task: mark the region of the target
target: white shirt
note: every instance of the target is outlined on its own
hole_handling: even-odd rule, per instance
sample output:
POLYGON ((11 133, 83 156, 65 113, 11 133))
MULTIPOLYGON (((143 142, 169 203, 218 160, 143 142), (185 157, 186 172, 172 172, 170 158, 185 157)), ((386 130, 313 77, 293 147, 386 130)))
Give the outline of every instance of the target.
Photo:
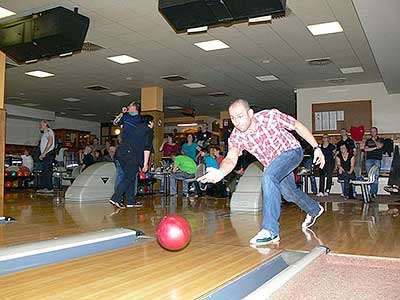
POLYGON ((43 154, 46 148, 48 140, 48 139, 51 135, 53 141, 51 146, 48 152, 54 149, 55 145, 55 141, 54 134, 53 130, 51 128, 47 128, 43 133, 42 138, 41 136, 40 146, 41 154, 43 154))
POLYGON ((28 155, 21 155, 21 158, 23 162, 22 165, 28 167, 31 171, 33 168, 33 160, 32 156, 28 155))

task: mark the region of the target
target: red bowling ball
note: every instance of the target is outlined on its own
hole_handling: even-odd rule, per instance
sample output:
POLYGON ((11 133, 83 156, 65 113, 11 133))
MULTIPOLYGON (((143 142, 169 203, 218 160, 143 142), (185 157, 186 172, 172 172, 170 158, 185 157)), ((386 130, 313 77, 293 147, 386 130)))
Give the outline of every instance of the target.
POLYGON ((191 235, 191 230, 190 225, 187 220, 183 217, 178 215, 172 215, 168 216, 164 216, 160 222, 157 228, 157 238, 160 245, 164 248, 171 251, 175 251, 180 250, 186 247, 190 241, 191 235))

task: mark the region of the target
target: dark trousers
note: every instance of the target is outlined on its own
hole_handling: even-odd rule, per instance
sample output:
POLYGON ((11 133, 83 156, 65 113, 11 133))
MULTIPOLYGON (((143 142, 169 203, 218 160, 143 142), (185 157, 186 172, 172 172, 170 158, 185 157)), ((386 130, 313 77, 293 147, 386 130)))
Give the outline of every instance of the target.
POLYGON ((135 204, 136 202, 135 198, 136 196, 138 172, 139 170, 139 165, 136 158, 136 154, 130 149, 126 147, 121 146, 117 152, 117 159, 123 172, 122 178, 115 188, 115 191, 112 197, 112 200, 121 203, 123 194, 125 193, 127 202, 127 204, 135 204))
POLYGON ((42 161, 42 188, 49 189, 47 190, 52 190, 53 188, 52 174, 53 172, 52 164, 54 160, 54 156, 48 153, 42 161))
POLYGON ((330 191, 332 184, 333 171, 334 169, 335 164, 336 163, 328 161, 330 162, 326 162, 326 164, 323 169, 320 170, 319 187, 319 192, 324 193, 325 191, 328 192, 330 191), (326 180, 326 187, 325 184, 325 178, 326 180))
POLYGON ((346 170, 343 174, 338 174, 338 179, 344 181, 343 192, 344 197, 347 198, 353 199, 354 198, 353 191, 353 187, 351 183, 350 185, 350 180, 355 179, 355 173, 349 174, 348 174, 346 170))

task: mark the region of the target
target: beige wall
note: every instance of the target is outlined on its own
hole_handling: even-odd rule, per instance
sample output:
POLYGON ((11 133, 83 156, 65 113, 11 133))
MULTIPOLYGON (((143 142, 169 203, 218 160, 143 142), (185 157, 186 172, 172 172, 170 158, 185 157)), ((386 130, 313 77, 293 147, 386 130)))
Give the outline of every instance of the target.
POLYGON ((383 83, 371 83, 371 84, 325 87, 319 88, 297 89, 297 116, 298 120, 304 123, 308 128, 312 128, 312 104, 315 103, 332 102, 358 100, 372 100, 372 121, 373 125, 379 128, 380 132, 385 133, 389 133, 400 132, 400 94, 389 95, 383 83))

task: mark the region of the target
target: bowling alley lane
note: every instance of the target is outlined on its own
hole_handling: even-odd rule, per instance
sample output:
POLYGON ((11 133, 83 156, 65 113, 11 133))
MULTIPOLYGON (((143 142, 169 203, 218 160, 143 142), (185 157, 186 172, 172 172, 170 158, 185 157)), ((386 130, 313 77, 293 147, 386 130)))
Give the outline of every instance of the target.
POLYGON ((143 198, 144 208, 116 210, 106 202, 97 201, 87 204, 64 202, 62 195, 48 196, 17 192, 6 194, 6 215, 12 215, 17 219, 17 223, 0 226, 0 245, 7 246, 111 228, 120 227, 137 229, 154 238, 158 223, 165 215, 178 214, 186 218, 192 229, 192 239, 187 248, 177 252, 165 251, 155 240, 137 245, 2 276, 0 288, 1 295, 8 299, 18 300, 23 299, 37 300, 50 299, 172 299, 196 299, 269 260, 283 250, 310 250, 321 244, 328 246, 335 252, 354 254, 399 257, 399 223, 377 205, 371 205, 370 210, 380 216, 372 233, 368 223, 362 222, 363 204, 325 203, 326 212, 310 232, 303 233, 299 227, 305 215, 293 205, 284 205, 282 209, 281 240, 279 244, 252 249, 247 242, 260 227, 261 216, 241 213, 230 213, 227 199, 202 198, 198 199, 165 198, 158 196, 143 198), (380 232, 385 232, 391 239, 381 238, 380 232))

